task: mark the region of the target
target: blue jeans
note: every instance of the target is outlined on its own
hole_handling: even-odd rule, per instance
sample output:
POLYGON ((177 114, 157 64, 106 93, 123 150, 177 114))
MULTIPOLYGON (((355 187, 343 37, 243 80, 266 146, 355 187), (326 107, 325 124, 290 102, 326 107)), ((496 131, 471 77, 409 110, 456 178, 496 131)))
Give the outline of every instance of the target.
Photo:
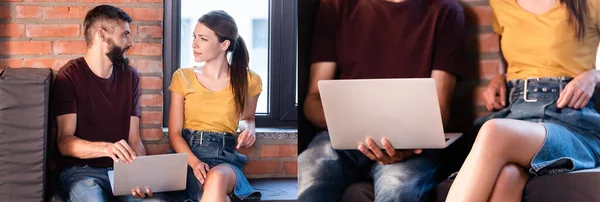
POLYGON ((66 197, 65 200, 69 202, 105 202, 111 200, 117 200, 127 202, 157 202, 170 201, 167 195, 163 193, 154 193, 154 197, 144 199, 136 198, 131 195, 128 195, 116 197, 112 195, 112 191, 107 172, 108 172, 109 168, 98 168, 87 166, 75 166, 63 170, 60 175, 60 179, 61 185, 66 197))
POLYGON ((403 161, 388 165, 381 165, 373 161, 357 150, 336 150, 331 147, 329 136, 327 132, 322 132, 315 137, 306 150, 299 155, 298 161, 299 183, 298 187, 299 201, 338 201, 344 189, 351 183, 372 179, 374 184, 376 202, 383 201, 387 202, 392 201, 426 201, 429 193, 439 182, 438 178, 439 162, 435 150, 426 150, 421 154, 410 158, 403 161))

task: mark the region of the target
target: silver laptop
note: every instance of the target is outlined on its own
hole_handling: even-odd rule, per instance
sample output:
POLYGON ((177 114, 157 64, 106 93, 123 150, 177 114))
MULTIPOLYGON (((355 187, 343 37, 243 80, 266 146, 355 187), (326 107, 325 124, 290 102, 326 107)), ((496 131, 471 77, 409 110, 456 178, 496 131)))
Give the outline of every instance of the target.
POLYGON ((161 192, 183 190, 186 188, 187 165, 187 153, 178 153, 174 154, 169 154, 145 156, 138 156, 130 163, 124 163, 121 161, 114 163, 114 169, 111 171, 107 171, 112 189, 113 195, 117 196, 126 195, 131 195, 135 188, 140 187, 145 193, 145 188, 148 187, 155 193, 161 192))
POLYGON ((332 146, 336 149, 357 149, 359 144, 364 141, 367 137, 371 137, 382 149, 381 138, 386 137, 396 149, 426 149, 445 148, 461 137, 462 133, 444 133, 435 82, 432 78, 422 78, 417 79, 372 79, 350 80, 322 80, 318 82, 319 89, 332 146))

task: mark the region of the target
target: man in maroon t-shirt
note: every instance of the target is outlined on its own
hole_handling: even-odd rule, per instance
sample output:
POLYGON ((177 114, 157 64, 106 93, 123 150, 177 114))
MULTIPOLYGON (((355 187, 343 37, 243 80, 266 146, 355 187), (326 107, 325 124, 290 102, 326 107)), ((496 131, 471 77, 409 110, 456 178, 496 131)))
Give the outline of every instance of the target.
MULTIPOLYGON (((116 7, 101 4, 88 12, 84 20, 85 34, 88 50, 84 57, 78 58, 70 61, 59 70, 55 79, 53 101, 58 127, 58 147, 62 155, 59 164, 63 170, 60 175, 60 182, 68 201, 106 201, 117 198, 112 195, 111 187, 107 172, 113 165, 113 161, 132 162, 136 156, 145 155, 146 153, 139 134, 139 118, 141 114, 139 105, 140 89, 140 81, 136 70, 130 66, 125 53, 133 44, 130 34, 129 24, 132 20, 128 14, 116 7)), ((134 190, 131 195, 117 197, 122 201, 168 201, 165 194, 153 194, 149 187, 141 187, 141 189, 134 190)))
MULTIPOLYGON (((455 84, 456 76, 462 73, 461 58, 464 52, 465 29, 463 11, 457 0, 321 0, 316 16, 311 52, 311 69, 309 85, 304 110, 307 119, 320 128, 327 128, 317 85, 319 80, 340 79, 397 78, 421 78, 430 77, 435 80, 444 126, 448 122, 450 99, 455 84)), ((384 152, 374 144, 374 140, 368 139, 355 150, 333 150, 326 130, 315 137, 304 152, 299 155, 299 201, 338 201, 346 187, 355 182, 370 180, 374 183, 375 201, 425 201, 428 194, 438 183, 436 176, 439 169, 438 153, 430 150, 394 150, 392 145, 388 142, 384 152)), ((388 89, 390 94, 404 93, 388 89)))

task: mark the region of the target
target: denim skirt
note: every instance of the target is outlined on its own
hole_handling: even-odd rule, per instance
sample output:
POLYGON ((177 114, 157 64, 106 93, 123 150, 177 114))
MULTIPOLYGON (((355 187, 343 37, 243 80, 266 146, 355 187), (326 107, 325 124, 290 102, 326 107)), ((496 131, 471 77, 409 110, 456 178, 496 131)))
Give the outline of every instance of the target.
POLYGON ((512 80, 507 82, 508 106, 502 110, 476 120, 475 125, 479 127, 488 120, 499 118, 515 119, 543 124, 546 130, 546 136, 542 146, 532 159, 530 173, 533 177, 542 175, 553 174, 597 167, 600 160, 600 116, 595 109, 595 101, 593 97, 584 108, 577 110, 567 107, 561 109, 557 107, 557 101, 563 88, 573 79, 562 77, 560 78, 534 78, 523 80, 512 80))

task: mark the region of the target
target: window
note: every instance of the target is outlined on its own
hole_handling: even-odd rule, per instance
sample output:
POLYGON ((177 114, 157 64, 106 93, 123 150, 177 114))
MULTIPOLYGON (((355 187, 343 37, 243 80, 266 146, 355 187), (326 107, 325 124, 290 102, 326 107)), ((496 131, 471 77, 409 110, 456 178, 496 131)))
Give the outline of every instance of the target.
POLYGON ((256 0, 252 1, 242 0, 176 0, 172 1, 165 1, 164 50, 164 126, 168 125, 168 111, 170 102, 170 93, 168 89, 172 74, 180 67, 190 67, 199 65, 194 61, 191 47, 193 30, 200 16, 212 10, 223 10, 233 17, 238 27, 238 32, 245 40, 250 56, 250 69, 261 76, 263 83, 263 91, 259 97, 256 114, 258 127, 295 127, 297 118, 296 35, 296 0, 256 0))

